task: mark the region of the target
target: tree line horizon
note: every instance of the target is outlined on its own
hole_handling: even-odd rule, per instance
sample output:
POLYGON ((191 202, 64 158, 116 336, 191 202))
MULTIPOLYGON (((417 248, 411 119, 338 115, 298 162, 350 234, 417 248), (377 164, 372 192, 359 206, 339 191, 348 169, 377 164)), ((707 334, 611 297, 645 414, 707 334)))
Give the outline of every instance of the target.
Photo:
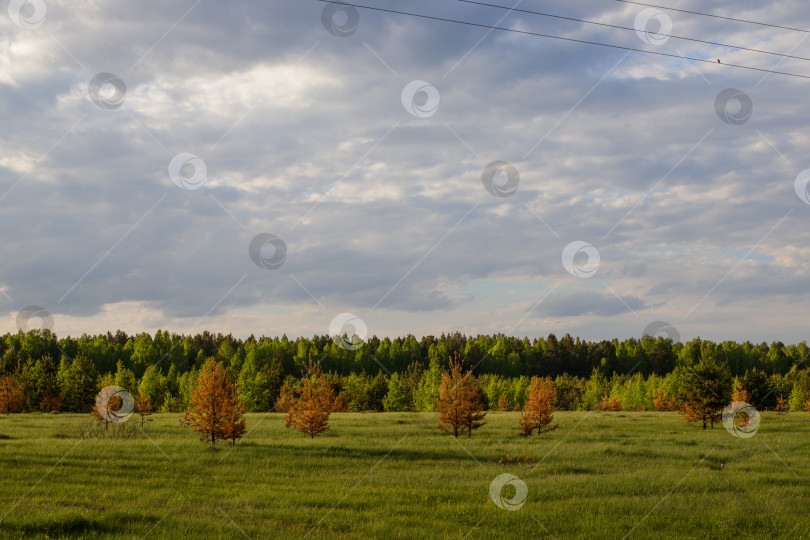
POLYGON ((49 395, 60 397, 59 410, 85 412, 91 407, 102 376, 135 395, 145 392, 156 412, 182 412, 188 406, 200 368, 213 357, 237 384, 248 411, 271 411, 282 392, 295 388, 310 358, 317 361, 337 391, 344 393, 351 411, 413 410, 422 411, 435 410, 435 398, 441 376, 455 357, 476 379, 486 407, 491 410, 517 410, 525 405, 526 391, 533 377, 553 379, 558 410, 595 408, 604 397, 615 397, 617 405, 628 410, 655 410, 654 395, 678 396, 681 372, 706 362, 717 364, 728 374, 730 383, 743 385, 763 409, 775 407, 778 397, 790 397, 792 410, 801 410, 810 393, 810 369, 806 364, 810 351, 805 341, 787 345, 778 341, 759 343, 694 339, 684 342, 646 335, 641 338, 588 341, 566 334, 559 339, 553 333, 541 338, 513 337, 501 334, 468 336, 458 332, 425 337, 369 338, 364 342, 326 335, 290 339, 285 336, 241 338, 205 331, 190 336, 159 330, 154 335, 144 332, 132 335, 121 332, 60 338, 47 329, 0 335, 0 377, 12 376, 23 389, 26 410, 44 410, 49 395))

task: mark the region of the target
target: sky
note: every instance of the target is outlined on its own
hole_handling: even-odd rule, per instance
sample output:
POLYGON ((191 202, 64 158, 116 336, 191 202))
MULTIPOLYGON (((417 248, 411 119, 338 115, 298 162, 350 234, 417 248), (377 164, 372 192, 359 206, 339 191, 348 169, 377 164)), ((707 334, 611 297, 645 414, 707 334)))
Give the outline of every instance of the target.
MULTIPOLYGON (((808 79, 735 67, 730 64, 810 76, 810 61, 725 47, 731 45, 810 58, 810 34, 607 0, 499 0, 503 6, 620 26, 626 30, 451 0, 357 0, 357 4, 521 30, 517 33, 308 0, 180 1, 10 0, 0 12, 0 314, 0 332, 48 326, 60 336, 121 330, 303 336, 343 332, 382 336, 497 333, 531 337, 568 333, 590 340, 636 337, 662 320, 682 338, 797 342, 806 339, 810 251, 808 79), (603 47, 570 40, 607 43, 627 49, 603 47)), ((798 28, 810 28, 810 7, 796 1, 660 0, 658 5, 798 28)))

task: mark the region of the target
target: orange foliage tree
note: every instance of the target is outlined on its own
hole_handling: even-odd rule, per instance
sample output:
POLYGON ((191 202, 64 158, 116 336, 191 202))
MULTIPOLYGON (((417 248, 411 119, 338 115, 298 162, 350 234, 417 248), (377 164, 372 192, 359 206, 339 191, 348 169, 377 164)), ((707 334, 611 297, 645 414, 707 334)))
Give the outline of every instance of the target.
POLYGON ((244 411, 244 407, 227 373, 214 358, 210 358, 202 367, 197 382, 197 386, 191 396, 191 406, 184 412, 183 422, 191 426, 194 432, 202 433, 201 441, 210 441, 210 448, 213 448, 217 440, 232 436, 234 442, 242 433, 235 434, 237 430, 233 429, 227 430, 228 425, 238 425, 244 411))
POLYGON ((654 409, 657 411, 674 411, 677 407, 676 399, 665 392, 661 389, 657 389, 653 394, 654 409))
POLYGON ((8 414, 21 411, 23 407, 23 397, 22 386, 16 380, 13 375, 7 375, 0 379, 0 413, 8 414))
POLYGON ((223 428, 223 437, 231 446, 235 446, 236 440, 242 436, 246 430, 246 425, 243 417, 246 411, 246 407, 238 395, 238 385, 232 385, 231 390, 230 399, 226 400, 225 405, 223 428))
POLYGON ((776 408, 777 414, 784 414, 788 412, 789 408, 787 401, 781 394, 778 399, 776 408))
POLYGON ((292 394, 288 393, 284 396, 287 401, 288 409, 284 424, 288 427, 293 427, 312 438, 327 430, 329 416, 336 404, 336 397, 333 386, 326 379, 318 362, 314 363, 310 357, 300 384, 292 394))
POLYGON ((621 403, 617 397, 610 397, 607 393, 604 394, 600 403, 599 407, 601 411, 621 411, 621 403))
POLYGON ((453 433, 454 437, 458 437, 459 432, 466 429, 470 437, 473 430, 485 425, 484 419, 486 414, 481 403, 481 392, 472 375, 472 371, 463 372, 460 359, 458 355, 450 362, 449 369, 443 373, 437 400, 437 408, 439 415, 438 428, 453 433))
POLYGON ((143 428, 146 417, 151 415, 153 412, 151 405, 147 396, 142 392, 136 401, 135 406, 136 411, 141 417, 142 421, 141 428, 143 428))
POLYGON ((742 402, 751 403, 752 399, 751 395, 749 391, 744 389, 741 382, 737 380, 734 390, 732 400, 735 402, 739 401, 742 402))
POLYGON ((530 435, 537 428, 538 435, 556 429, 559 425, 549 426, 553 420, 553 411, 556 395, 553 383, 550 379, 541 379, 537 377, 533 377, 528 392, 528 398, 519 422, 522 437, 530 435))

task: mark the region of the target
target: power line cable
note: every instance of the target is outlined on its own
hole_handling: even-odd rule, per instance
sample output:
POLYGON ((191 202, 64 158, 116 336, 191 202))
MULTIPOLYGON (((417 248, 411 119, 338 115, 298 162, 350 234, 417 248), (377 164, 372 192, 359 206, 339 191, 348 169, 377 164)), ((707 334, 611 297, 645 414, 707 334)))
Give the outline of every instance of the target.
POLYGON ((430 20, 452 23, 481 28, 510 32, 525 35, 548 38, 577 43, 604 47, 674 58, 678 59, 749 70, 810 80, 810 76, 742 65, 725 63, 719 64, 714 60, 710 60, 656 51, 650 51, 637 48, 578 39, 521 30, 433 16, 357 4, 343 1, 327 0, 318 0, 316 1, 330 3, 374 11, 403 15, 430 20))
POLYGON ((706 13, 656 5, 629 0, 614 0, 624 3, 656 8, 663 10, 673 11, 731 21, 768 27, 804 33, 810 33, 810 30, 796 28, 761 22, 729 17, 706 13))
MULTIPOLYGON (((471 4, 501 9, 540 16, 565 20, 611 28, 636 32, 634 28, 565 16, 536 11, 515 8, 471 0, 457 0, 457 1, 471 4)), ((806 61, 810 61, 810 58, 803 57, 763 50, 759 49, 733 45, 670 34, 669 38, 706 44, 771 55, 788 58, 806 61)), ((663 37, 667 34, 651 33, 663 37)))

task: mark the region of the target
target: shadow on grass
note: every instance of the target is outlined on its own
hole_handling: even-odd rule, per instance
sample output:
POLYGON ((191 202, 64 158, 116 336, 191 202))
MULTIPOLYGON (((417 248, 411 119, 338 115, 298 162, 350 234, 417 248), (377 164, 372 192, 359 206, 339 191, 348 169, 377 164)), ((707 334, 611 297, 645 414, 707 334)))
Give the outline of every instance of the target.
POLYGON ((79 535, 83 536, 89 533, 113 533, 122 531, 131 526, 134 521, 140 522, 150 527, 161 519, 154 516, 145 516, 140 514, 136 516, 129 514, 123 515, 117 511, 109 515, 97 516, 88 516, 83 514, 73 513, 54 515, 34 518, 24 522, 8 522, 0 523, 0 533, 16 533, 25 537, 58 536, 64 535, 73 536, 79 535))

